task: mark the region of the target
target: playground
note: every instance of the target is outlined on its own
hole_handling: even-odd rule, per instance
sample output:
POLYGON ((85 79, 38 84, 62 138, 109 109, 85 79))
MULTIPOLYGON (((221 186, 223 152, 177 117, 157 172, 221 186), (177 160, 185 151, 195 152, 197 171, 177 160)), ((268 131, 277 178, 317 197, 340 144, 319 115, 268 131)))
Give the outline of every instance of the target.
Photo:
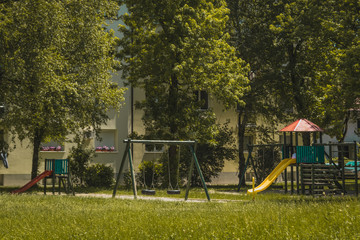
MULTIPOLYGON (((265 162, 264 155, 272 155, 272 163, 276 162, 275 156, 281 155, 281 160, 257 187, 254 186, 246 192, 249 194, 254 194, 267 190, 279 176, 283 175, 284 183, 284 193, 288 193, 288 182, 290 182, 290 193, 293 194, 327 195, 342 194, 350 194, 349 183, 354 185, 352 193, 358 196, 359 192, 358 146, 356 142, 330 143, 323 143, 322 136, 323 130, 315 124, 306 119, 299 119, 279 131, 283 133, 284 144, 278 144, 249 145, 249 152, 244 171, 240 174, 240 180, 244 179, 248 165, 251 165, 255 175, 259 179, 254 162, 254 158, 257 158, 257 162, 265 162), (299 134, 307 133, 309 137, 312 135, 312 141, 307 145, 299 145, 299 134), (290 179, 288 179, 288 171, 290 171, 290 179), (285 141, 288 137, 289 142, 285 141), (352 166, 351 168, 346 166, 352 166)), ((239 183, 238 190, 239 192, 241 187, 239 183)))
MULTIPOLYGON (((256 194, 268 190, 280 176, 283 180, 281 186, 285 193, 317 196, 318 195, 342 195, 351 194, 359 197, 359 172, 358 147, 356 142, 344 143, 323 143, 322 136, 323 129, 306 119, 299 119, 279 131, 283 133, 284 143, 277 144, 248 145, 249 152, 245 167, 239 175, 240 181, 244 180, 250 166, 256 178, 253 177, 252 188, 243 190, 254 198, 256 194), (303 132, 313 136, 308 146, 299 145, 299 135, 303 132), (265 156, 273 166, 265 166, 265 156), (260 168, 254 166, 260 164, 260 168), (257 182, 255 187, 255 179, 257 182)), ((160 160, 155 158, 147 162, 149 167, 136 175, 133 159, 133 145, 160 147, 165 150, 159 154, 167 159, 161 163, 167 166, 168 174, 168 182, 163 181, 162 185, 167 184, 166 194, 176 197, 181 196, 187 202, 195 169, 207 200, 211 201, 211 198, 196 155, 196 141, 165 140, 142 140, 126 139, 122 142, 126 145, 120 164, 112 194, 115 199, 121 180, 125 173, 125 164, 129 169, 132 192, 134 200, 138 198, 138 189, 140 186, 142 195, 156 195, 156 186, 160 185, 155 181, 155 168, 160 160), (181 150, 187 149, 191 160, 187 168, 186 186, 181 192, 179 184, 180 180, 177 175, 172 184, 171 162, 180 161, 181 150), (170 160, 170 151, 177 153, 170 160), (139 179, 142 183, 136 183, 139 179)), ((75 195, 71 179, 71 173, 68 159, 45 159, 45 171, 19 189, 14 189, 11 194, 21 194, 42 180, 44 195, 47 191, 47 179, 51 179, 52 187, 52 194, 55 194, 56 183, 59 196, 63 187, 65 193, 75 195)), ((237 187, 237 192, 241 192, 241 183, 237 187)), ((179 162, 175 174, 179 175, 179 162)), ((145 164, 144 158, 138 170, 145 164)))
MULTIPOLYGON (((312 132, 313 137, 311 146, 298 146, 298 132, 283 128, 284 140, 289 132, 291 141, 277 144, 250 145, 248 158, 246 162, 247 167, 255 165, 257 160, 265 160, 264 155, 270 155, 270 160, 278 159, 268 171, 264 179, 245 188, 239 185, 211 186, 204 181, 196 153, 196 141, 141 140, 125 139, 126 147, 117 176, 122 175, 126 164, 130 169, 130 188, 121 185, 118 177, 113 188, 103 189, 72 187, 70 170, 66 159, 46 159, 44 172, 24 186, 18 189, 8 188, 0 188, 0 203, 3 207, 1 213, 0 223, 2 227, 0 238, 9 239, 30 239, 67 238, 136 239, 142 238, 157 239, 324 239, 360 239, 360 213, 358 193, 359 189, 357 171, 357 143, 322 143, 320 132, 312 132), (156 188, 152 182, 155 178, 149 174, 151 182, 146 185, 146 175, 142 184, 138 183, 135 172, 140 171, 133 166, 132 146, 136 144, 154 144, 175 145, 188 150, 192 158, 188 168, 187 183, 195 173, 201 178, 201 187, 191 187, 188 183, 181 187, 156 188), (46 183, 42 186, 30 188, 42 180, 46 183), (350 165, 355 169, 354 173, 347 171, 350 165), (281 176, 283 181, 275 182, 281 176)), ((250 171, 244 171, 242 177, 250 171)))

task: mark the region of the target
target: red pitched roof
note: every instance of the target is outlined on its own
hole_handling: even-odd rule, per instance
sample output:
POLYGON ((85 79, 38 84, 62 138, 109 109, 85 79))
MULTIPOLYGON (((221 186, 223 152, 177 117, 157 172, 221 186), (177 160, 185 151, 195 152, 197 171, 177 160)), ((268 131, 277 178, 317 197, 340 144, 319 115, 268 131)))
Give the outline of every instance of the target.
POLYGON ((296 121, 287 126, 280 130, 280 132, 323 132, 323 130, 318 126, 310 121, 306 119, 300 119, 296 121))

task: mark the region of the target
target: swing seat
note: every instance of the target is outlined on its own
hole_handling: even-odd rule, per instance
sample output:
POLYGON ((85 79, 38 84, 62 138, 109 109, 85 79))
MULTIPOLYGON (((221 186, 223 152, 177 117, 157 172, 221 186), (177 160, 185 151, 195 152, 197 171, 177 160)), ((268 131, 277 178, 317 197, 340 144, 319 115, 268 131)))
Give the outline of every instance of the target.
POLYGON ((142 189, 142 191, 141 191, 143 195, 155 195, 156 191, 155 190, 147 189, 142 189))
POLYGON ((180 190, 167 190, 167 194, 180 194, 180 190))

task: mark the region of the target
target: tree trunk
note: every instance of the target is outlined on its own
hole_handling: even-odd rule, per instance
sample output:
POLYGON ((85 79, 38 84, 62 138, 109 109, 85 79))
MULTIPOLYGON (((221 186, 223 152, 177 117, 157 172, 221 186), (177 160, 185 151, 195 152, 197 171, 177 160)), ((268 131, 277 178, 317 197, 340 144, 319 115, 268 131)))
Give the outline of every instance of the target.
POLYGON ((242 111, 240 111, 238 115, 238 142, 239 166, 239 176, 238 174, 239 179, 239 183, 240 187, 246 185, 245 180, 245 175, 244 178, 242 180, 240 179, 243 172, 245 168, 245 164, 244 147, 244 143, 245 131, 247 120, 247 114, 242 111))
POLYGON ((340 139, 337 141, 340 143, 344 142, 348 129, 348 123, 350 119, 350 113, 351 115, 350 111, 347 111, 345 117, 342 131, 342 135, 340 139))
POLYGON ((35 130, 35 132, 33 142, 33 151, 32 164, 31 179, 34 179, 38 175, 39 157, 39 153, 42 136, 41 132, 39 130, 35 130))
MULTIPOLYGON (((174 73, 171 77, 171 84, 169 90, 169 96, 168 100, 169 106, 169 124, 171 136, 175 141, 178 136, 178 131, 177 120, 176 122, 178 115, 178 82, 177 78, 175 74, 174 73)), ((178 147, 175 145, 170 145, 169 150, 169 170, 168 168, 169 174, 169 185, 175 188, 178 184, 179 174, 179 168, 178 147)))
MULTIPOLYGON (((345 115, 342 132, 341 138, 337 141, 340 143, 343 143, 345 139, 348 129, 348 123, 350 119, 350 111, 347 111, 346 115, 345 115)), ((344 146, 339 145, 338 148, 338 163, 340 168, 342 168, 343 167, 345 163, 344 162, 345 152, 344 154, 345 149, 344 146)))
POLYGON ((172 186, 170 187, 176 188, 178 184, 179 168, 178 148, 176 145, 175 145, 171 145, 169 148, 169 170, 168 168, 169 174, 169 187, 172 186))

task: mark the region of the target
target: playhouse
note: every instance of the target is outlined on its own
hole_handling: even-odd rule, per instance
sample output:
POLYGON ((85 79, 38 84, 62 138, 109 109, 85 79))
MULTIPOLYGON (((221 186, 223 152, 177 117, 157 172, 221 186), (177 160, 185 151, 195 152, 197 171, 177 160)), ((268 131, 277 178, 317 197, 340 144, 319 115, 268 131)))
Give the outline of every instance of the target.
MULTIPOLYGON (((323 130, 317 125, 306 119, 300 119, 296 121, 280 130, 284 135, 284 144, 249 145, 249 153, 245 168, 241 176, 242 179, 250 163, 255 171, 253 160, 254 156, 252 153, 254 148, 276 147, 280 147, 282 160, 280 162, 262 182, 262 183, 255 188, 248 190, 248 193, 257 193, 265 190, 281 175, 283 175, 285 193, 288 193, 288 172, 290 169, 290 186, 292 195, 295 191, 295 183, 296 185, 296 193, 316 195, 323 194, 335 194, 340 193, 345 194, 353 191, 357 197, 359 189, 358 180, 358 167, 357 146, 356 142, 342 143, 322 143, 322 134, 323 130), (308 146, 299 144, 299 134, 307 134, 310 140, 308 146), (346 162, 351 163, 353 165, 353 171, 346 171, 346 162), (353 159, 350 162, 349 158, 353 159), (289 133, 290 138, 287 137, 289 133)), ((240 184, 237 189, 240 190, 240 184)))

